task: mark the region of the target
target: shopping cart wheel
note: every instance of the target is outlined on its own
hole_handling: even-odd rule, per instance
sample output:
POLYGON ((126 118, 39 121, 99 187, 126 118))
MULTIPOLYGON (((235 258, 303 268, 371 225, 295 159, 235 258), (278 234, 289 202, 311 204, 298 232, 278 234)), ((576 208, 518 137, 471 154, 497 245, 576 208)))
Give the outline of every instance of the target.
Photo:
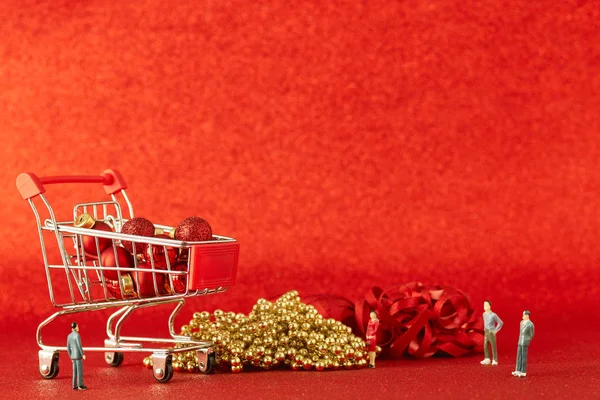
POLYGON ((153 371, 153 375, 156 380, 161 383, 165 383, 169 381, 173 377, 174 371, 172 365, 172 356, 169 354, 153 354, 152 359, 153 371))
POLYGON ((120 352, 107 352, 109 353, 105 353, 105 360, 109 365, 113 367, 117 367, 122 364, 122 363, 124 359, 124 354, 120 352))
POLYGON ((201 348, 196 351, 196 357, 199 371, 204 374, 209 374, 215 371, 216 365, 216 354, 212 345, 208 347, 201 348))
POLYGON ((41 350, 39 353, 39 371, 42 377, 46 379, 52 379, 58 375, 59 371, 59 366, 58 362, 59 358, 59 352, 50 352, 41 350))

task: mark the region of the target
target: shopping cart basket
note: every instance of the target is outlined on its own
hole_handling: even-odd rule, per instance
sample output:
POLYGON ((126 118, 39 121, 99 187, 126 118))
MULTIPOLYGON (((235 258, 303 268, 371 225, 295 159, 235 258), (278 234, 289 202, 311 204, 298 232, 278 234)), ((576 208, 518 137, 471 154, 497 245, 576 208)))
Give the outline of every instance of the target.
MULTIPOLYGON (((37 339, 39 346, 39 373, 46 379, 53 379, 59 373, 58 354, 66 350, 66 346, 49 346, 42 342, 42 330, 59 316, 118 307, 108 318, 106 325, 107 338, 103 347, 84 347, 85 352, 104 352, 107 364, 117 367, 123 362, 123 352, 152 352, 153 377, 160 382, 168 382, 173 376, 172 353, 195 351, 200 372, 209 373, 214 370, 216 361, 213 342, 193 340, 189 337, 175 334, 174 321, 185 302, 185 298, 223 292, 235 282, 240 245, 235 239, 214 234, 211 240, 199 242, 188 242, 161 237, 147 237, 120 233, 125 221, 118 197, 126 202, 129 219, 134 218, 133 207, 126 194, 127 185, 118 171, 109 169, 99 176, 63 176, 39 177, 31 173, 22 173, 17 178, 17 186, 22 196, 31 206, 36 220, 51 303, 62 310, 51 315, 38 326, 37 339), (54 211, 45 196, 45 185, 63 183, 101 183, 111 200, 76 204, 73 209, 73 221, 57 221, 54 211), (158 338, 122 336, 120 332, 124 322, 136 309, 168 304, 175 306, 168 321, 170 338, 158 338), (98 230, 76 226, 75 221, 85 214, 110 226, 111 230, 98 230), (132 250, 128 256, 133 261, 125 266, 119 256, 125 242, 129 242, 132 250), (103 247, 114 251, 114 265, 104 262, 99 250, 103 247), (55 238, 58 247, 57 263, 51 262, 49 247, 55 238), (84 246, 84 240, 96 244, 97 253, 84 246), (179 259, 175 264, 167 255, 175 251, 179 259), (47 210, 48 218, 44 219, 39 212, 47 210), (142 280, 146 282, 144 291, 139 290, 142 280)), ((154 226, 167 234, 175 228, 163 225, 154 226)))

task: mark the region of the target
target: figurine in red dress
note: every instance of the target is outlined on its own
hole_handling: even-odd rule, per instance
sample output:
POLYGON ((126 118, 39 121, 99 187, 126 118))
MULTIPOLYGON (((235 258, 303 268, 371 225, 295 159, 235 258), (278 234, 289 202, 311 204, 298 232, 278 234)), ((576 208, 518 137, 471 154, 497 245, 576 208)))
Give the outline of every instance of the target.
POLYGON ((376 344, 376 335, 379 325, 379 321, 377 315, 375 311, 371 311, 370 316, 370 321, 369 321, 366 333, 366 338, 368 349, 369 363, 368 368, 375 368, 376 344))

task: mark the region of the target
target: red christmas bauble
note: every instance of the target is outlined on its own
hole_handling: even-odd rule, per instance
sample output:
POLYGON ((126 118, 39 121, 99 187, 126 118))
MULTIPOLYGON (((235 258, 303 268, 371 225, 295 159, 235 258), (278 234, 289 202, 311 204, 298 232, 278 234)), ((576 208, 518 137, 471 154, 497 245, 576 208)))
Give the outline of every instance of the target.
MULTIPOLYGON (((185 293, 187 285, 187 274, 175 275, 177 274, 172 274, 173 287, 173 291, 177 294, 181 294, 185 293)), ((171 270, 176 271, 187 271, 187 261, 179 261, 171 267, 171 270)))
MULTIPOLYGON (((147 219, 141 217, 137 217, 130 220, 125 223, 121 229, 121 233, 132 235, 148 237, 153 237, 155 232, 155 228, 153 223, 147 219)), ((137 254, 144 254, 146 249, 147 245, 143 243, 137 243, 136 241, 135 245, 137 254)), ((131 253, 133 253, 133 247, 132 242, 123 240, 122 245, 131 253)))
MULTIPOLYGON (((112 240, 107 238, 98 238, 98 246, 96 246, 96 239, 94 236, 84 235, 82 238, 82 242, 85 253, 91 258, 96 259, 98 256, 98 250, 101 252, 112 244, 112 240)), ((103 231, 112 232, 112 228, 107 224, 101 221, 97 221, 89 214, 85 213, 80 215, 75 219, 74 227, 85 228, 103 231)))
POLYGON ((175 239, 188 242, 197 241, 206 241, 212 239, 212 231, 211 227, 207 221, 199 217, 188 217, 179 223, 175 231, 175 239))
MULTIPOLYGON (((137 286, 140 297, 155 297, 156 295, 153 276, 154 274, 156 277, 156 282, 159 295, 160 294, 164 294, 165 290, 165 274, 162 273, 142 271, 137 271, 132 274, 134 279, 137 281, 137 286)), ((137 270, 151 270, 152 268, 150 264, 146 262, 138 263, 137 270)))
MULTIPOLYGON (((115 259, 114 249, 112 246, 107 248, 102 251, 100 260, 102 266, 115 268, 117 265, 117 259, 120 268, 130 268, 134 266, 134 260, 131 254, 125 248, 121 247, 116 247, 117 257, 115 259)), ((118 274, 116 270, 109 268, 105 268, 104 273, 105 279, 114 280, 118 280, 118 274)), ((128 273, 123 271, 122 270, 121 274, 128 273)))
MULTIPOLYGON (((167 253, 165 256, 165 247, 160 245, 152 245, 152 251, 149 246, 146 248, 145 255, 145 259, 150 265, 151 263, 150 259, 153 258, 154 262, 155 268, 162 269, 167 269, 167 257, 170 265, 173 266, 176 261, 178 257, 179 249, 174 247, 166 246, 167 253)), ((167 235, 163 234, 155 235, 156 238, 167 239, 172 239, 167 235)))

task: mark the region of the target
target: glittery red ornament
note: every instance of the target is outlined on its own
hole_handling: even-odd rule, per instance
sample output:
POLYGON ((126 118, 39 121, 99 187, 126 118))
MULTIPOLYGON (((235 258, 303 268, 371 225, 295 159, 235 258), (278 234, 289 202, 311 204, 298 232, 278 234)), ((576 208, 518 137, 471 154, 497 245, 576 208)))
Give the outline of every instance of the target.
MULTIPOLYGON (((121 233, 140 236, 149 237, 153 237, 155 232, 155 228, 153 223, 147 219, 141 217, 137 217, 130 220, 125 223, 121 229, 121 233)), ((144 254, 146 249, 147 245, 142 243, 136 243, 135 245, 137 254, 144 254)), ((133 252, 132 242, 126 241, 122 241, 122 245, 131 253, 133 252)))
MULTIPOLYGON (((165 246, 157 245, 152 245, 152 249, 149 247, 146 248, 145 255, 145 260, 151 265, 151 257, 154 261, 155 268, 162 269, 167 269, 167 256, 171 267, 177 260, 179 249, 174 247, 166 246, 167 253, 165 256, 165 246)), ((172 239, 167 235, 163 234, 155 235, 156 238, 167 239, 172 239)))
MULTIPOLYGON (((116 247, 117 256, 120 269, 121 268, 129 268, 134 266, 134 260, 132 256, 129 251, 122 247, 116 247)), ((117 260, 114 253, 114 248, 111 246, 102 251, 100 261, 101 259, 101 265, 107 267, 111 267, 113 268, 117 266, 117 260)), ((109 268, 104 270, 105 279, 114 280, 118 280, 118 275, 117 271, 109 268)), ((122 271, 121 274, 126 273, 122 271)))
POLYGON ((189 217, 178 223, 180 224, 176 227, 175 238, 178 240, 191 242, 194 241, 206 241, 212 239, 212 229, 207 221, 199 217, 189 217))
MULTIPOLYGON (((181 294, 185 293, 187 284, 187 275, 183 274, 180 275, 172 274, 173 286, 173 291, 177 294, 181 294)), ((171 270, 176 271, 187 271, 187 261, 180 261, 173 265, 172 264, 171 270)))
MULTIPOLYGON (((94 236, 86 236, 82 236, 82 241, 84 250, 88 257, 95 259, 98 257, 98 250, 101 252, 112 244, 111 239, 105 238, 98 238, 98 248, 96 245, 96 241, 94 236)), ((112 228, 107 224, 101 221, 97 221, 89 214, 85 213, 80 215, 75 219, 74 227, 85 228, 103 231, 112 232, 112 228)))
POLYGON ((153 276, 154 274, 156 277, 156 282, 159 295, 165 293, 165 274, 153 272, 149 272, 145 271, 143 272, 138 270, 150 270, 153 268, 149 263, 143 262, 139 263, 137 267, 138 271, 132 273, 133 278, 137 281, 137 286, 140 297, 155 297, 156 295, 153 276))

